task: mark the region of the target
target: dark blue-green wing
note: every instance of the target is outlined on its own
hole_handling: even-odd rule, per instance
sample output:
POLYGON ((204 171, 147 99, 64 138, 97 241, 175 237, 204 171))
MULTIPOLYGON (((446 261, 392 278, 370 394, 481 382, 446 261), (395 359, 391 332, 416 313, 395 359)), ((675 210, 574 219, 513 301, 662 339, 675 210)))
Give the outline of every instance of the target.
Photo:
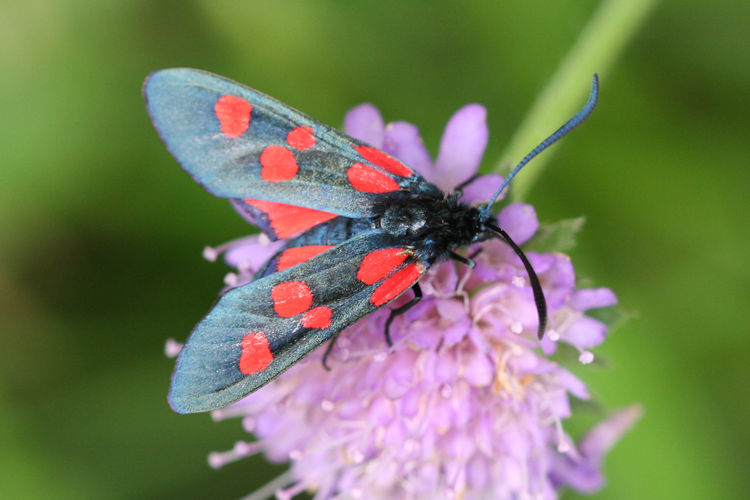
MULTIPOLYGON (((395 159, 322 123, 262 93, 214 74, 194 69, 177 68, 157 71, 149 76, 144 85, 144 94, 153 123, 169 150, 187 172, 210 192, 218 196, 249 203, 251 207, 264 211, 272 203, 311 209, 315 211, 355 218, 371 216, 373 206, 389 197, 407 193, 427 192, 440 196, 439 191, 411 169, 395 159), (258 200, 266 203, 261 207, 254 206, 258 200)), ((282 223, 280 232, 289 233, 282 223)))
POLYGON ((418 260, 412 248, 406 248, 381 230, 367 230, 339 245, 243 286, 231 290, 224 294, 205 318, 197 325, 178 357, 169 394, 169 401, 174 410, 183 413, 207 411, 224 407, 264 385, 322 343, 359 319, 394 299, 413 285, 427 269, 428 264, 418 260))

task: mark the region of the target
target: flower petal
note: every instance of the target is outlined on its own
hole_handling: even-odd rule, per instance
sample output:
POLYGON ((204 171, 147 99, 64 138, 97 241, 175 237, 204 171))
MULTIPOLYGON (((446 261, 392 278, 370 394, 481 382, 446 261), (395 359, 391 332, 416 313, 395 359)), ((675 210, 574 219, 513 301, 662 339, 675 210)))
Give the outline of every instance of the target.
POLYGON ((382 148, 384 143, 385 127, 381 114, 375 106, 369 103, 364 103, 348 111, 345 117, 344 124, 344 129, 346 133, 355 138, 365 142, 375 147, 382 148))
POLYGON ((635 405, 614 413, 603 422, 592 428, 579 444, 580 457, 576 461, 565 455, 551 455, 552 461, 551 479, 557 486, 564 485, 569 486, 582 493, 593 493, 602 488, 604 481, 601 469, 601 463, 605 455, 620 438, 635 424, 642 414, 641 406, 635 405))
POLYGON ((450 294, 455 291, 458 283, 458 278, 455 266, 435 266, 435 268, 430 269, 429 273, 430 279, 420 281, 423 283, 425 295, 443 295, 450 294))
POLYGON ((579 348, 586 349, 597 346, 603 342, 606 338, 607 328, 605 324, 597 320, 585 316, 581 316, 572 323, 564 332, 562 336, 565 341, 579 348))
POLYGON ((463 188, 463 193, 461 201, 471 205, 489 201, 494 193, 502 183, 503 177, 497 174, 489 174, 480 176, 463 188))
POLYGON ((509 234, 516 244, 520 245, 529 240, 536 232, 539 226, 539 223, 533 206, 523 203, 514 203, 504 208, 498 216, 498 222, 501 228, 509 234))
POLYGON ((486 109, 478 104, 469 104, 458 110, 451 118, 446 126, 441 141, 439 153, 435 166, 435 174, 438 186, 445 191, 450 192, 462 181, 469 178, 476 173, 487 143, 489 133, 486 122, 486 109))
POLYGON ((430 156, 425 147, 420 136, 418 128, 414 125, 407 122, 390 122, 385 129, 383 149, 385 152, 397 158, 420 174, 429 182, 433 182, 434 175, 430 156))
MULTIPOLYGON (((456 344, 464 338, 470 330, 471 324, 471 319, 465 315, 454 322, 448 322, 443 328, 442 332, 443 336, 442 337, 444 345, 449 346, 456 344)), ((447 323, 444 320, 443 324, 447 323)))
POLYGON ((437 311, 442 318, 455 322, 463 319, 466 315, 466 310, 463 302, 455 299, 437 299, 435 303, 437 311))
POLYGON ((479 387, 489 385, 492 381, 495 373, 494 366, 485 354, 477 349, 464 354, 464 360, 463 358, 464 367, 462 372, 463 378, 467 380, 471 385, 479 387))
POLYGON ((612 290, 605 288, 600 288, 596 289, 583 289, 575 291, 570 298, 570 306, 574 309, 582 311, 594 308, 599 308, 611 306, 617 303, 617 298, 612 290))
POLYGON ((584 400, 590 399, 590 396, 584 383, 580 379, 570 372, 566 370, 559 370, 557 373, 557 380, 565 389, 579 399, 584 400))
POLYGON ((455 382, 459 369, 458 363, 453 352, 451 351, 446 351, 446 352, 435 356, 434 363, 434 368, 433 379, 439 383, 448 383, 455 382))
POLYGON ((269 241, 264 235, 260 235, 238 241, 236 245, 233 245, 225 252, 224 259, 226 263, 241 270, 245 269, 249 269, 255 272, 285 243, 283 240, 273 241, 269 241))
POLYGON ((611 415, 604 421, 598 424, 589 431, 582 439, 579 446, 580 451, 588 460, 596 463, 600 463, 604 456, 616 443, 622 436, 626 432, 639 420, 643 413, 643 408, 639 405, 632 405, 616 412, 611 415))
POLYGON ((571 261, 567 256, 560 254, 542 254, 528 253, 529 259, 540 278, 545 285, 545 294, 549 307, 555 308, 564 304, 575 285, 575 272, 571 261))

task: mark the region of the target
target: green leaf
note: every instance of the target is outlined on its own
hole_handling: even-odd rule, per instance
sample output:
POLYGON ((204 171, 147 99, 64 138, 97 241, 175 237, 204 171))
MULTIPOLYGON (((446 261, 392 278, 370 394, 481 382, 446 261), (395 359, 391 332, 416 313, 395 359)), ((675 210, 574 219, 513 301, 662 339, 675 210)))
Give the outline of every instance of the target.
POLYGON ((564 219, 554 223, 542 225, 533 238, 524 247, 533 251, 542 253, 555 252, 567 252, 575 246, 577 233, 581 230, 585 221, 585 217, 576 217, 578 218, 564 219))
POLYGON ((619 326, 632 318, 638 317, 638 313, 628 309, 619 304, 617 304, 609 307, 587 310, 586 315, 602 322, 608 326, 610 332, 619 326))

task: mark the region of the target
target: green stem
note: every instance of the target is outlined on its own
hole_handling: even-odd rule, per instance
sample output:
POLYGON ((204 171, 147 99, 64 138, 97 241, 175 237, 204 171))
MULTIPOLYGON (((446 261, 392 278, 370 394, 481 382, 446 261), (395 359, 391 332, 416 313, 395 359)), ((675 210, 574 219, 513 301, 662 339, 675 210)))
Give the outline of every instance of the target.
MULTIPOLYGON (((533 104, 529 112, 511 139, 495 170, 506 171, 509 165, 507 159, 516 162, 581 107, 589 89, 592 74, 604 74, 617 58, 631 37, 635 34, 659 0, 603 0, 559 66, 533 104)), ((523 168, 523 173, 514 179, 510 196, 515 200, 523 199, 528 193, 550 156, 548 151, 523 168)))

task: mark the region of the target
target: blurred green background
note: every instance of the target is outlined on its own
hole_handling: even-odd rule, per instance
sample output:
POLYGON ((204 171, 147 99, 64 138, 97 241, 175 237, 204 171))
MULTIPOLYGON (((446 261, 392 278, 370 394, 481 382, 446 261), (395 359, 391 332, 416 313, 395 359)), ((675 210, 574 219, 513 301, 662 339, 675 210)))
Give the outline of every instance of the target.
MULTIPOLYGON (((337 127, 347 109, 365 100, 375 103, 388 120, 404 119, 418 124, 433 155, 447 117, 466 102, 481 102, 488 108, 491 137, 482 169, 494 168, 508 139, 593 12, 596 2, 301 2, 0 0, 0 111, 0 498, 232 498, 247 494, 280 472, 257 457, 214 471, 206 465, 206 455, 247 437, 236 420, 214 425, 208 415, 179 417, 167 408, 165 397, 173 362, 162 355, 166 337, 183 339, 212 303, 226 267, 201 261, 201 248, 248 233, 248 228, 224 201, 209 196, 181 171, 157 138, 144 109, 139 87, 150 70, 178 65, 203 68, 248 84, 337 127)), ((750 156, 748 117, 750 106, 750 2, 675 0, 662 2, 603 77, 600 107, 588 123, 565 140, 528 197, 544 221, 585 215, 588 221, 572 255, 579 274, 617 291, 624 307, 635 314, 596 351, 604 366, 577 369, 607 409, 641 401, 645 418, 614 450, 605 465, 609 484, 597 498, 735 498, 748 495, 750 459, 748 291, 750 156)))

